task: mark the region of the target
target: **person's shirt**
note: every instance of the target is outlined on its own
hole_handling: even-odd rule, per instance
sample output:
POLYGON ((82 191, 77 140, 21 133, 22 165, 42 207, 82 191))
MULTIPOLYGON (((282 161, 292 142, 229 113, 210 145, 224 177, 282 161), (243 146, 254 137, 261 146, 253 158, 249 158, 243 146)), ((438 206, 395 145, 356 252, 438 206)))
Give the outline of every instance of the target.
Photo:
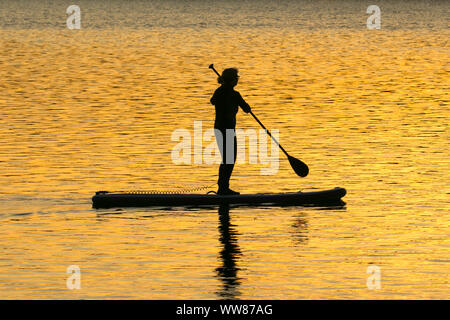
POLYGON ((215 107, 216 113, 215 123, 214 127, 220 129, 235 128, 236 122, 236 115, 238 111, 239 105, 247 114, 250 110, 250 107, 245 101, 242 97, 239 92, 235 91, 233 88, 222 85, 215 91, 210 101, 215 107))

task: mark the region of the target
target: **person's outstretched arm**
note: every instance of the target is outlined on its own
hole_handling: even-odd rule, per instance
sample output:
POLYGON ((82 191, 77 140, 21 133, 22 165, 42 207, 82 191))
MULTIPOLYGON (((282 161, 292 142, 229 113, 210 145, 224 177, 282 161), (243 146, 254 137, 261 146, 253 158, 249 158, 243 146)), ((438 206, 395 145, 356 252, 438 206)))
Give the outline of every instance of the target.
POLYGON ((249 105, 242 97, 239 92, 237 92, 239 105, 242 109, 244 112, 249 113, 251 111, 251 107, 249 105))

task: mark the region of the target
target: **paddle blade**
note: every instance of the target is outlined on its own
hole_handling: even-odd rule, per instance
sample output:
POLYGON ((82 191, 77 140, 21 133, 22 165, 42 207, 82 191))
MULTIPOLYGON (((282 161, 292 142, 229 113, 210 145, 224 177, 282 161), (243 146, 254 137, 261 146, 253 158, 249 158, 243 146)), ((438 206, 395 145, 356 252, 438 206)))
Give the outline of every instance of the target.
POLYGON ((291 156, 288 156, 288 159, 292 168, 298 176, 302 177, 306 177, 308 175, 309 171, 309 169, 307 165, 303 162, 302 161, 291 156))

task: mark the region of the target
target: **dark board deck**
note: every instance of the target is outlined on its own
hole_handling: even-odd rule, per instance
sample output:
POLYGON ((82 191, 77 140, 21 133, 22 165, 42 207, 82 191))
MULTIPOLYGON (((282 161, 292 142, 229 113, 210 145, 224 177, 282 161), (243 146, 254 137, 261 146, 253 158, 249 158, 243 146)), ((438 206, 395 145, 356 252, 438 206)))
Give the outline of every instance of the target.
POLYGON ((336 205, 343 204, 341 198, 345 196, 346 192, 345 188, 335 188, 330 190, 307 192, 277 193, 230 195, 185 194, 172 194, 120 193, 98 192, 92 199, 94 208, 129 207, 162 206, 191 206, 214 205, 228 204, 245 205, 306 205, 310 206, 314 205, 319 206, 336 205))

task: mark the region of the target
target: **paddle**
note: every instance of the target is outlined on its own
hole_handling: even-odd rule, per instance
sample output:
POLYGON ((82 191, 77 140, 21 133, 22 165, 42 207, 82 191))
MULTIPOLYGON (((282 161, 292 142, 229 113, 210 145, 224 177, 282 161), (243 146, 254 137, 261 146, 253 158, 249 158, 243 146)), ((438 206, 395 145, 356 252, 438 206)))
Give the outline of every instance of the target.
MULTIPOLYGON (((308 167, 304 162, 289 155, 286 151, 272 135, 261 122, 253 113, 252 111, 249 112, 253 117, 266 132, 279 147, 287 157, 289 161, 292 168, 298 176, 302 177, 306 177, 307 176, 309 172, 309 168, 308 167)), ((209 67, 211 69, 220 77, 220 75, 216 70, 213 65, 212 63, 209 67)))

